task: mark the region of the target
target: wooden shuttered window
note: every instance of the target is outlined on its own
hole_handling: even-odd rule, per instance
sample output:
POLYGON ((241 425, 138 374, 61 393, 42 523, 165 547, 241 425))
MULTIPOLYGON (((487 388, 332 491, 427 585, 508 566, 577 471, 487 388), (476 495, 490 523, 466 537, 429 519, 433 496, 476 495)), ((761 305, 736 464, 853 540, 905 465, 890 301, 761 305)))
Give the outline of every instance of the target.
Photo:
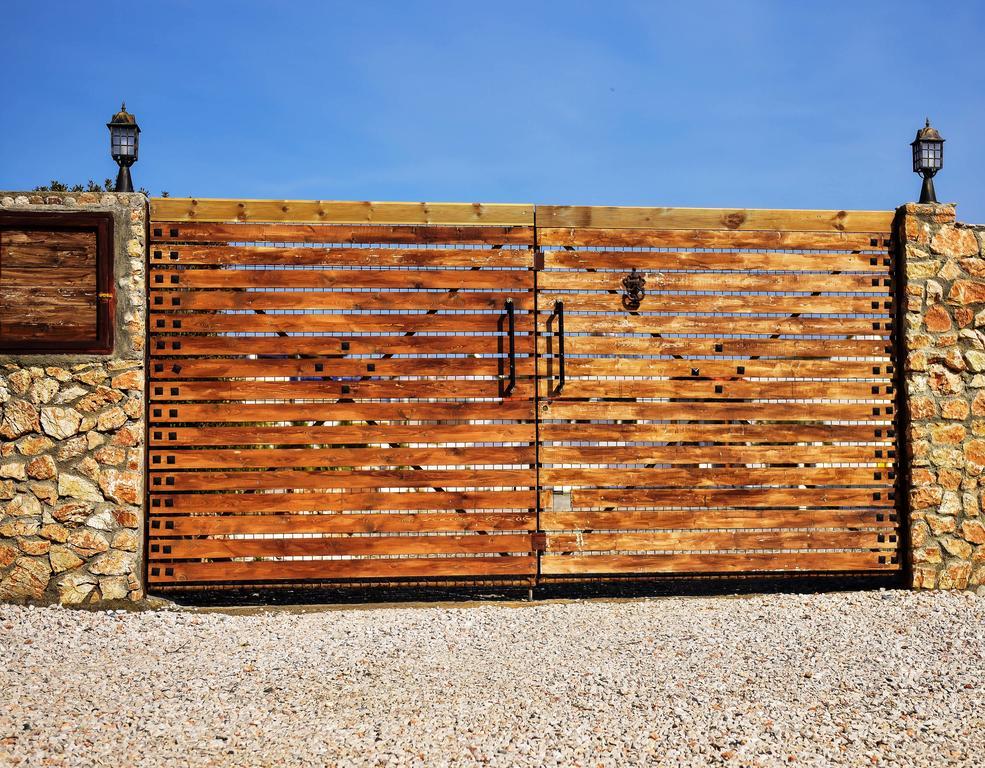
POLYGON ((91 213, 56 213, 40 212, 0 212, 0 353, 54 353, 65 352, 107 354, 113 351, 115 297, 113 279, 113 222, 111 214, 91 213))

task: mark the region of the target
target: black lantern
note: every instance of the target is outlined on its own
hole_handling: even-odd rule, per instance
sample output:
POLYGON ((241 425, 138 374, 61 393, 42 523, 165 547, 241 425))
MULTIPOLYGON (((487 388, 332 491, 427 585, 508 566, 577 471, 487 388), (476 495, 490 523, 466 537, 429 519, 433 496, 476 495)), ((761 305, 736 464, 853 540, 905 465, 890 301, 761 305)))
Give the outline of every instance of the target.
POLYGON ((913 171, 923 176, 923 183, 919 203, 937 203, 933 181, 933 177, 943 166, 943 146, 944 140, 936 129, 931 126, 928 117, 925 127, 917 132, 915 140, 911 143, 913 162, 913 171))
POLYGON ((115 192, 134 192, 129 168, 138 159, 138 143, 140 129, 136 122, 135 116, 127 112, 124 101, 119 112, 115 114, 107 125, 109 129, 111 138, 111 155, 120 167, 115 188, 115 192))

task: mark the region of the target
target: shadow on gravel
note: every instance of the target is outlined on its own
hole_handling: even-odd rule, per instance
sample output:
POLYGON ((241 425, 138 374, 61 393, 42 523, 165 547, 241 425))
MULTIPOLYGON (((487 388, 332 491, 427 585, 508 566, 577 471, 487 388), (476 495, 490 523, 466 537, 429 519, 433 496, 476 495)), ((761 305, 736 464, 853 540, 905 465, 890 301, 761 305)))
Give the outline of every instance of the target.
MULTIPOLYGON (((904 584, 899 576, 785 577, 755 577, 675 578, 587 582, 545 585, 535 588, 533 604, 547 600, 613 600, 664 597, 681 597, 734 596, 788 593, 793 594, 902 588, 904 584)), ((481 586, 394 588, 354 586, 346 589, 309 587, 302 588, 228 589, 164 593, 160 596, 186 607, 245 608, 271 606, 359 606, 442 603, 513 603, 527 600, 527 588, 481 586)))

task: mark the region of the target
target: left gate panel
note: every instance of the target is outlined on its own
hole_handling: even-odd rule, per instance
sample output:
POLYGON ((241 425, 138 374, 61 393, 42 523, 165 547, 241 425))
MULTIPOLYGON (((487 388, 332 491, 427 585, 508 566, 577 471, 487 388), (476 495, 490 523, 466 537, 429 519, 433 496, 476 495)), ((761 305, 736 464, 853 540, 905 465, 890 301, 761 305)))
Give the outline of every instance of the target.
POLYGON ((533 545, 536 522, 532 217, 519 206, 400 207, 376 203, 273 204, 155 200, 151 227, 150 272, 149 583, 159 587, 257 584, 492 581, 530 583, 537 571, 533 545), (280 221, 241 220, 253 209, 280 221))

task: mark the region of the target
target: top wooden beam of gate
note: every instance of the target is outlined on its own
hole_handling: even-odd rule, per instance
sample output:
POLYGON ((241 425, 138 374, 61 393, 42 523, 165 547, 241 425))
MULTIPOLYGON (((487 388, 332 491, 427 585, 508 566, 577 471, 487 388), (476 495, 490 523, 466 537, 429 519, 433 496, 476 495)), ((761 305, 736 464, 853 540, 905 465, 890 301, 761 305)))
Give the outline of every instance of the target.
POLYGON ((533 226, 534 222, 534 205, 528 204, 448 203, 404 202, 201 199, 187 198, 152 198, 152 218, 156 221, 183 222, 278 222, 335 224, 420 225, 440 225, 533 226))
POLYGON ((894 213, 890 211, 730 209, 636 207, 588 206, 538 206, 536 208, 537 226, 543 228, 649 229, 672 230, 780 231, 885 233, 890 231, 894 213))

